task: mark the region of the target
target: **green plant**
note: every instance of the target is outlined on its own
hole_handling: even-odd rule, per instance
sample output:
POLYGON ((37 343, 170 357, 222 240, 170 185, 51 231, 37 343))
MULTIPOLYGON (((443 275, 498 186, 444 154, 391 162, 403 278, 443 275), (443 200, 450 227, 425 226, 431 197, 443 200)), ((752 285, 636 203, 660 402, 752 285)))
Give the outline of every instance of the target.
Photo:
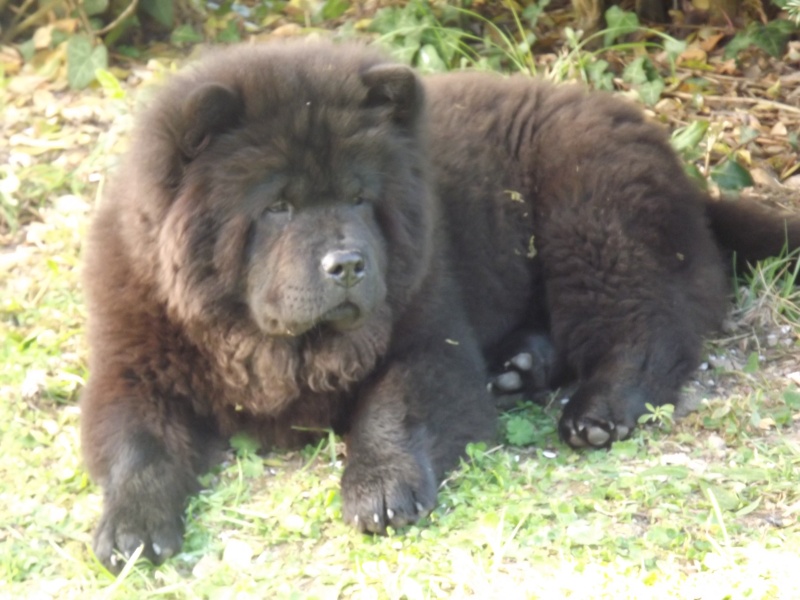
MULTIPOLYGON (((170 31, 173 44, 194 43, 208 39, 220 42, 233 42, 241 39, 241 30, 248 24, 254 28, 259 26, 242 16, 239 3, 229 0, 213 6, 191 0, 86 0, 79 2, 68 0, 54 0, 40 1, 29 0, 6 8, 6 2, 0 3, 4 25, 0 38, 5 43, 16 42, 25 60, 31 60, 37 52, 48 54, 50 60, 61 60, 57 50, 65 45, 68 84, 74 89, 84 89, 95 81, 97 71, 109 69, 108 50, 113 47, 121 54, 135 56, 141 51, 130 43, 135 39, 163 37, 170 31)), ((255 18, 266 18, 263 13, 282 3, 262 1, 252 10, 243 11, 255 18)), ((329 0, 323 4, 323 12, 330 4, 343 4, 329 0)))
POLYGON ((517 407, 506 412, 500 417, 504 438, 508 444, 519 447, 530 446, 541 448, 553 445, 557 440, 555 419, 544 407, 529 401, 520 402, 517 407))
POLYGON ((398 60, 414 66, 425 72, 442 71, 453 67, 455 58, 464 50, 463 39, 464 34, 461 30, 442 25, 429 2, 422 0, 414 0, 402 6, 392 6, 380 9, 370 25, 370 30, 380 34, 378 42, 387 47, 398 60))
POLYGON ((781 322, 791 324, 800 323, 800 253, 795 252, 762 261, 744 276, 744 286, 739 288, 736 295, 737 309, 742 315, 750 314, 749 318, 763 323, 770 322, 781 322))
POLYGON ((484 69, 505 70, 534 74, 536 70, 533 47, 537 39, 533 29, 550 0, 540 0, 531 3, 520 12, 516 3, 504 0, 505 18, 501 24, 470 8, 467 1, 461 6, 433 3, 423 0, 415 0, 402 6, 393 6, 379 10, 370 29, 382 34, 379 41, 388 47, 396 57, 425 71, 438 71, 468 66, 484 69))
POLYGON ((725 53, 725 58, 734 58, 743 50, 752 46, 757 47, 773 57, 778 58, 782 55, 789 40, 797 33, 800 26, 800 0, 772 0, 772 4, 786 10, 790 19, 776 19, 766 22, 752 22, 742 31, 738 32, 726 46, 725 53))
POLYGON ((558 81, 577 78, 591 84, 598 89, 613 91, 615 74, 611 71, 609 62, 602 58, 603 54, 610 51, 631 51, 640 54, 628 63, 621 74, 621 79, 637 92, 641 100, 648 105, 653 105, 658 101, 665 86, 664 76, 657 70, 652 60, 644 52, 653 49, 663 49, 669 61, 671 71, 668 76, 674 76, 675 60, 686 47, 686 43, 661 32, 641 26, 635 13, 623 10, 615 5, 606 10, 605 17, 608 27, 585 38, 578 32, 568 27, 564 29, 567 46, 551 68, 549 77, 558 81), (660 38, 660 43, 646 40, 636 41, 623 41, 626 37, 633 33, 660 38), (602 40, 602 47, 595 50, 587 49, 602 40))
POLYGON ((650 403, 645 403, 646 413, 639 417, 639 424, 654 424, 668 431, 671 430, 674 424, 674 405, 668 404, 658 406, 654 406, 650 403))
POLYGON ((730 145, 723 142, 723 129, 717 124, 713 125, 705 119, 696 119, 688 125, 675 129, 671 136, 671 144, 684 161, 686 171, 702 186, 706 186, 708 178, 721 189, 727 191, 736 191, 753 185, 753 180, 748 170, 740 165, 736 157, 737 151, 748 144, 754 137, 747 133, 747 129, 743 128, 743 136, 738 144, 730 145), (712 152, 724 154, 712 165, 712 152))

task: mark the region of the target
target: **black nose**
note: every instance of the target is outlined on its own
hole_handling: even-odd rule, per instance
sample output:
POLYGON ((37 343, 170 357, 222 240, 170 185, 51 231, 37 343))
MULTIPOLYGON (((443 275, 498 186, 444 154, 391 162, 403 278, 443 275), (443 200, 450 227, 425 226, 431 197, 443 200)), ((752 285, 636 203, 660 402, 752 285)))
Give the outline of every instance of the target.
POLYGON ((365 272, 365 261, 363 256, 360 252, 352 250, 331 251, 324 256, 321 262, 322 268, 326 275, 333 280, 339 285, 349 288, 354 286, 363 279, 365 272))

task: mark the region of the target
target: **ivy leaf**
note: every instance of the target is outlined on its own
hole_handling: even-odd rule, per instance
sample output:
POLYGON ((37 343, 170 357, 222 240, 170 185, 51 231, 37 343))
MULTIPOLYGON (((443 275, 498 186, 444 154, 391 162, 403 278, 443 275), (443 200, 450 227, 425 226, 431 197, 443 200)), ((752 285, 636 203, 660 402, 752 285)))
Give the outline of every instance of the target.
POLYGON ((174 20, 174 8, 172 0, 141 0, 140 5, 142 9, 159 23, 165 27, 172 28, 174 20))
POLYGON ((626 66, 623 72, 623 80, 635 84, 640 84, 648 81, 647 67, 645 62, 647 59, 643 55, 634 60, 626 66))
POLYGON ((613 73, 608 70, 609 63, 602 58, 591 63, 585 67, 586 74, 589 80, 597 89, 609 91, 613 91, 613 73))
POLYGON ((752 34, 749 29, 738 33, 726 44, 725 48, 724 57, 727 59, 734 58, 742 51, 750 47, 754 43, 752 34))
POLYGON ((623 10, 617 6, 611 6, 605 13, 606 22, 608 26, 604 34, 604 46, 608 47, 616 40, 639 29, 640 25, 637 15, 633 12, 623 10))
POLYGON ((338 18, 346 11, 350 4, 348 0, 327 0, 322 7, 322 17, 327 20, 338 18))
POLYGON ((96 79, 96 69, 106 69, 108 64, 107 50, 102 43, 92 48, 92 43, 88 36, 79 34, 70 38, 67 44, 67 75, 69 84, 72 89, 83 89, 96 79))
POLYGON ((750 173, 733 159, 729 159, 722 164, 711 169, 710 174, 711 179, 722 189, 727 190, 738 190, 753 185, 753 181, 750 173))
POLYGON ((785 20, 778 19, 759 26, 756 30, 754 41, 757 46, 775 58, 781 57, 791 36, 796 30, 795 26, 790 22, 785 20))
POLYGON ((781 56, 792 34, 796 31, 796 27, 789 21, 777 19, 765 24, 753 23, 745 30, 739 33, 726 45, 725 58, 733 58, 741 51, 753 45, 757 47, 776 58, 781 56))
POLYGON ((699 187, 703 190, 707 190, 708 184, 706 179, 698 167, 694 164, 689 163, 684 165, 684 170, 695 183, 699 187))
POLYGON ((523 417, 519 416, 513 416, 508 421, 506 425, 506 438, 509 444, 516 446, 524 446, 532 444, 536 438, 536 432, 531 422, 523 417))
POLYGON ((89 16, 97 15, 105 12, 109 4, 109 0, 83 0, 82 5, 86 15, 89 16))
POLYGON ((658 101, 664 88, 664 83, 659 74, 648 57, 643 56, 634 60, 624 69, 623 76, 623 80, 632 83, 638 92, 643 102, 648 105, 652 106, 658 101))
POLYGON ((658 101, 665 86, 661 78, 641 84, 637 89, 640 97, 645 104, 649 106, 654 106, 658 101))
POLYGON ((683 153, 687 151, 696 148, 702 140, 708 129, 709 125, 709 121, 703 120, 692 121, 688 126, 677 129, 671 136, 671 143, 675 151, 679 153, 683 153))
POLYGON ((667 37, 664 42, 664 48, 670 60, 674 61, 687 49, 687 45, 686 41, 676 39, 671 37, 667 37))

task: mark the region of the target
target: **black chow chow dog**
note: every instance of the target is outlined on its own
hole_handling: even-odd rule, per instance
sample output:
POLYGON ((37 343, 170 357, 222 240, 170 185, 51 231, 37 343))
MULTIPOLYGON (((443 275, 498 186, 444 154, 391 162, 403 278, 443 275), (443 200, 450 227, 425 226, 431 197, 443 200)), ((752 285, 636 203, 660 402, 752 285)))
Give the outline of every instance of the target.
POLYGON ((541 386, 566 373, 580 382, 561 419, 561 436, 572 446, 604 446, 629 434, 647 401, 657 405, 676 401, 681 385, 698 362, 703 336, 718 324, 726 306, 726 275, 718 241, 754 259, 778 252, 786 240, 800 246, 800 223, 743 203, 714 203, 690 184, 659 127, 646 123, 639 110, 610 96, 513 77, 458 73, 425 79, 361 46, 297 43, 224 49, 170 82, 140 121, 134 143, 94 217, 87 249, 86 289, 90 315, 91 376, 82 398, 82 444, 91 473, 104 487, 106 506, 95 539, 95 553, 109 567, 144 543, 144 555, 156 563, 179 551, 184 505, 220 441, 236 431, 248 431, 268 447, 310 442, 310 429, 331 427, 346 437, 348 461, 342 480, 343 518, 361 531, 379 532, 413 522, 434 508, 438 483, 471 441, 491 439, 495 428, 494 403, 486 389, 487 365, 514 353, 541 386))

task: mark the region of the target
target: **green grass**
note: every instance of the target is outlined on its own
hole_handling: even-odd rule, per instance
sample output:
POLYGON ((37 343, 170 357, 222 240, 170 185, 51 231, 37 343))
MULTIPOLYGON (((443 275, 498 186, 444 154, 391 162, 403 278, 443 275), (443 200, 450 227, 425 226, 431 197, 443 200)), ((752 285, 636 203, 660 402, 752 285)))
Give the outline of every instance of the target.
MULTIPOLYGON (((423 523, 386 537, 361 536, 342 524, 338 483, 343 467, 337 439, 301 451, 257 457, 242 444, 226 464, 204 478, 206 489, 190 502, 184 551, 161 568, 136 563, 116 580, 97 563, 90 550, 92 532, 101 512, 101 492, 89 479, 80 460, 78 394, 86 376, 85 315, 79 286, 80 242, 108 152, 117 148, 129 102, 116 104, 92 91, 65 99, 71 108, 90 106, 100 113, 77 124, 60 116, 41 133, 48 140, 88 138, 80 146, 29 154, 30 164, 7 167, 20 183, 10 208, 16 220, 0 229, 0 457, 0 599, 9 598, 529 598, 800 598, 800 381, 798 304, 796 271, 779 259, 765 263, 740 293, 734 327, 709 347, 709 354, 730 356, 700 372, 687 393, 699 408, 682 418, 654 411, 650 424, 607 452, 573 452, 556 440, 556 408, 522 404, 500 420, 527 447, 470 448, 472 461, 453 473, 441 489, 438 508, 423 523)), ((25 107, 14 132, 45 119, 42 111, 4 90, 3 103, 16 102, 25 107)), ((29 147, 16 144, 12 149, 25 154, 29 147)))

